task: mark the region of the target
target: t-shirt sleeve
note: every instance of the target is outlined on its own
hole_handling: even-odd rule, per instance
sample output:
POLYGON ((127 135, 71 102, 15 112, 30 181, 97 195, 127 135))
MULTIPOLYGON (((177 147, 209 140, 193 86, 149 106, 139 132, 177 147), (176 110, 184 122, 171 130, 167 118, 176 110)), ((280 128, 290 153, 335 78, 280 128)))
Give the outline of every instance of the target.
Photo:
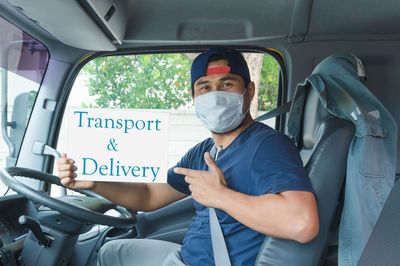
POLYGON ((191 193, 188 187, 188 185, 184 180, 184 178, 185 176, 178 174, 174 173, 173 169, 176 167, 185 167, 179 164, 181 161, 176 165, 168 170, 168 174, 167 183, 175 189, 180 192, 186 194, 190 195, 191 193))
POLYGON ((176 167, 191 168, 190 164, 192 156, 191 156, 194 151, 195 147, 194 147, 186 153, 178 163, 173 167, 172 167, 168 170, 167 181, 168 184, 178 191, 182 193, 190 195, 191 193, 189 189, 189 185, 184 180, 185 176, 183 175, 178 174, 174 173, 174 168, 176 167))
POLYGON ((305 191, 314 192, 311 182, 302 162, 298 151, 291 140, 283 134, 278 133, 268 137, 261 143, 256 152, 252 164, 252 172, 253 184, 255 184, 255 189, 259 195, 269 193, 279 193, 285 191, 305 191))
POLYGON ((191 148, 174 167, 170 168, 168 171, 167 183, 180 192, 189 195, 192 193, 189 189, 189 185, 184 180, 185 177, 186 176, 174 173, 173 168, 178 167, 187 168, 197 170, 205 170, 200 167, 202 165, 199 160, 204 153, 205 150, 209 150, 213 142, 211 138, 209 138, 191 148))

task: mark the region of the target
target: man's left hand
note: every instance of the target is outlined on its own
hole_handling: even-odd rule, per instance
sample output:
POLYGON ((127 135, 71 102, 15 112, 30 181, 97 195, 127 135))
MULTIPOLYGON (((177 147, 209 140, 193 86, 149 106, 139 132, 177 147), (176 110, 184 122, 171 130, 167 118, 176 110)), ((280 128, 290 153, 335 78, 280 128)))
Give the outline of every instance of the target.
POLYGON ((208 207, 220 208, 219 200, 220 193, 227 188, 227 184, 223 173, 219 167, 218 167, 208 151, 204 155, 205 161, 209 168, 209 171, 194 170, 185 168, 181 168, 177 167, 173 169, 175 173, 185 175, 185 182, 189 183, 189 188, 192 193, 192 197, 198 202, 208 207))

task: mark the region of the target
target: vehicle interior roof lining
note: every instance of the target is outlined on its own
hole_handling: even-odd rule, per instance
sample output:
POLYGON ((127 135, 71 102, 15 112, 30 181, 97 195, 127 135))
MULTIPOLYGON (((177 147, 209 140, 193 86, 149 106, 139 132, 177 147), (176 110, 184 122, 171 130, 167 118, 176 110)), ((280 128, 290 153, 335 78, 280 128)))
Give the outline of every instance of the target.
POLYGON ((313 0, 305 0, 303 1, 296 1, 293 10, 291 26, 291 30, 289 36, 289 42, 300 42, 304 40, 304 38, 308 31, 309 23, 310 18, 311 14, 313 0))
POLYGON ((379 35, 395 35, 399 36, 400 30, 398 26, 400 23, 400 16, 398 15, 400 10, 400 1, 396 0, 386 0, 385 2, 373 0, 360 0, 346 1, 343 3, 336 1, 318 1, 314 0, 313 3, 309 27, 308 31, 310 36, 335 36, 337 37, 341 35, 348 36, 365 34, 370 36, 379 35))
POLYGON ((129 19, 125 34, 121 32, 125 25, 123 21, 119 23, 116 29, 121 36, 125 35, 123 44, 116 47, 101 27, 92 19, 93 13, 85 11, 77 1, 29 0, 7 0, 15 6, 24 6, 23 13, 37 23, 52 35, 67 45, 86 50, 111 51, 118 49, 132 48, 140 46, 175 45, 188 46, 202 44, 239 44, 258 45, 265 47, 266 43, 281 45, 305 41, 334 40, 359 40, 400 39, 400 30, 395 26, 399 24, 400 17, 395 14, 400 8, 400 2, 393 0, 388 0, 388 5, 383 5, 373 0, 359 0, 343 3, 312 0, 286 1, 263 1, 253 0, 245 1, 235 0, 215 2, 211 0, 183 2, 179 0, 172 0, 167 2, 162 0, 104 0, 108 3, 122 2, 128 6, 129 19), (35 8, 38 4, 47 7, 42 9, 35 8), (361 25, 371 25, 371 27, 359 26, 361 25))
MULTIPOLYGON (((130 20, 126 32, 126 36, 124 41, 126 45, 137 42, 143 44, 155 44, 172 42, 184 45, 198 44, 205 42, 253 42, 259 39, 286 39, 291 26, 291 15, 294 1, 283 1, 272 5, 267 1, 260 2, 255 0, 245 2, 236 0, 228 4, 223 1, 206 0, 200 3, 196 2, 184 2, 177 0, 168 1, 154 0, 142 1, 129 1, 129 9, 130 20), (206 6, 212 6, 212 9, 204 8, 206 6)), ((57 39, 67 45, 86 50, 111 51, 116 49, 101 27, 92 19, 93 13, 86 11, 76 1, 28 0, 8 0, 14 7, 57 39), (35 8, 39 5, 47 7, 42 9, 35 8)))
MULTIPOLYGON (((359 0, 354 4, 342 3, 331 3, 335 8, 326 7, 323 1, 303 0, 282 4, 267 1, 261 2, 248 1, 244 3, 235 1, 230 4, 236 8, 226 8, 226 3, 219 0, 218 4, 205 2, 176 5, 177 0, 168 2, 167 6, 160 0, 128 2, 131 16, 128 25, 125 41, 125 46, 148 45, 156 45, 160 43, 183 45, 218 43, 246 43, 253 45, 263 42, 271 42, 286 45, 294 42, 328 40, 379 40, 384 38, 393 40, 400 39, 400 32, 397 28, 394 20, 400 20, 395 15, 396 11, 391 11, 391 20, 386 20, 385 5, 380 5, 378 14, 364 14, 363 10, 373 8, 377 5, 376 1, 370 0, 363 1, 359 0), (369 34, 370 28, 359 27, 360 23, 368 23, 377 23, 376 29, 369 34), (325 18, 329 14, 333 21, 340 20, 340 25, 336 26, 325 18), (342 10, 351 14, 349 17, 341 15, 342 10), (212 5, 212 10, 203 9, 208 5, 212 5), (218 10, 224 10, 228 15, 221 14, 218 10), (153 10, 155 6, 159 6, 158 10, 153 10), (362 11, 353 12, 357 8, 362 11), (343 28, 349 29, 343 32, 343 28), (237 20, 232 20, 233 16, 237 20), (316 30, 319 26, 320 30, 316 30)), ((391 0, 391 6, 396 10, 400 4, 391 0)))
POLYGON ((263 1, 251 0, 247 1, 233 0, 228 3, 225 1, 216 1, 208 0, 183 2, 179 0, 173 0, 166 2, 162 0, 139 0, 137 1, 130 1, 128 5, 130 17, 126 34, 125 41, 148 40, 178 41, 199 40, 216 40, 250 39, 260 37, 287 36, 290 28, 292 9, 295 1, 263 1))

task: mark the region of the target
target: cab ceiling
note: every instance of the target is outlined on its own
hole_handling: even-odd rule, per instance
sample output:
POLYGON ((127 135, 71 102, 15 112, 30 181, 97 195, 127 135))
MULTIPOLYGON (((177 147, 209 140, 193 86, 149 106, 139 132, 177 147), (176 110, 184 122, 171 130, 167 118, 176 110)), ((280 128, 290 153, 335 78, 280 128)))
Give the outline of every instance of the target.
MULTIPOLYGON (((283 44, 319 40, 361 40, 400 39, 400 1, 396 0, 313 0, 289 0, 285 1, 267 0, 204 0, 200 1, 190 0, 34 0, 8 0, 21 14, 26 16, 48 32, 54 37, 67 45, 87 50, 112 50, 131 47, 151 45, 233 44, 276 43, 283 44), (103 6, 114 4, 117 8, 114 14, 119 17, 116 24, 111 25, 113 29, 121 34, 121 39, 113 38, 103 14, 89 9, 92 3, 98 3, 103 6)), ((110 8, 102 8, 105 14, 110 8)))

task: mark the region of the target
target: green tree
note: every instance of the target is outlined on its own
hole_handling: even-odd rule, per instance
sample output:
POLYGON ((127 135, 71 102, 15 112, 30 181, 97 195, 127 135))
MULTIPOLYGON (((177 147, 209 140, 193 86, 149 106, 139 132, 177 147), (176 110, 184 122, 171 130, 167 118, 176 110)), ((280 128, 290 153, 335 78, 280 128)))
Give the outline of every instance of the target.
MULTIPOLYGON (((87 83, 89 95, 96 96, 94 104, 82 104, 86 107, 98 107, 102 108, 113 107, 123 108, 176 109, 186 106, 192 103, 190 92, 190 72, 191 60, 187 57, 181 54, 144 54, 146 55, 113 56, 97 58, 88 63, 83 69, 83 74, 87 76, 87 83)), ((271 110, 276 107, 278 88, 279 66, 276 60, 271 56, 265 55, 263 59, 259 89, 258 94, 258 110, 267 111, 271 110)))
POLYGON ((279 66, 276 60, 271 56, 265 55, 263 59, 259 89, 258 94, 258 110, 265 111, 269 111, 276 108, 278 91, 279 77, 279 66))
POLYGON ((191 61, 186 57, 180 54, 147 54, 143 55, 119 56, 113 56, 97 58, 88 63, 83 69, 83 74, 88 76, 87 83, 89 95, 97 97, 94 104, 84 104, 88 107, 99 107, 104 108, 108 107, 129 108, 177 109, 191 102, 190 89, 190 79, 189 72, 191 61))

